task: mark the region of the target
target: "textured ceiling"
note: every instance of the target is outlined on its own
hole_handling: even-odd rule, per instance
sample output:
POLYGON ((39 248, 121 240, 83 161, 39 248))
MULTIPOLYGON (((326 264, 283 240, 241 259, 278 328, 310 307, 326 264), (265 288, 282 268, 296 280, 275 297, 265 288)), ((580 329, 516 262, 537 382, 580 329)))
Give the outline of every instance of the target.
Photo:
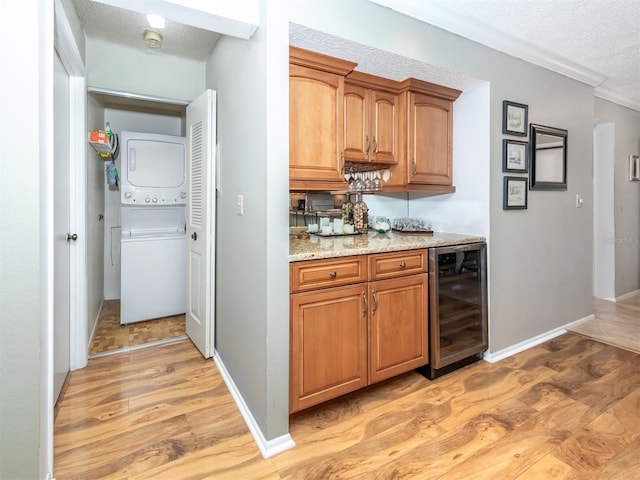
POLYGON ((540 49, 542 54, 546 52, 571 62, 604 78, 601 83, 595 84, 596 90, 610 91, 629 99, 631 104, 640 105, 640 0, 433 0, 389 0, 380 2, 393 9, 397 5, 409 5, 417 14, 432 15, 435 8, 449 12, 455 16, 449 24, 458 27, 455 33, 496 48, 490 41, 503 34, 500 43, 509 54, 508 43, 512 39, 540 49))
POLYGON ((165 28, 156 30, 163 36, 162 48, 158 49, 150 49, 146 47, 142 38, 144 31, 150 28, 147 19, 144 14, 107 5, 89 0, 74 0, 75 7, 86 35, 92 38, 164 55, 174 56, 201 61, 206 60, 212 51, 220 35, 216 33, 198 28, 174 22, 167 21, 165 28))
MULTIPOLYGON (((499 49, 478 37, 478 31, 488 38, 501 38, 500 45, 509 45, 510 39, 533 47, 543 54, 547 52, 595 74, 596 92, 611 92, 624 100, 620 103, 640 109, 640 0, 370 0, 392 8, 396 5, 408 5, 418 13, 437 8, 454 17, 458 34, 499 49)), ((408 72, 421 79, 461 89, 471 87, 477 80, 394 55, 365 47, 292 24, 290 34, 290 44, 353 60, 358 63, 358 70, 398 79, 406 79, 408 72)), ((142 42, 142 34, 148 27, 146 15, 88 0, 73 0, 82 25, 88 37, 150 51, 142 42)), ((220 35, 209 31, 168 21, 166 28, 160 31, 165 41, 156 54, 176 56, 202 61, 210 55, 220 35)))
POLYGON ((401 81, 411 77, 461 90, 467 89, 481 83, 481 80, 394 54, 333 36, 295 24, 290 24, 289 37, 291 45, 351 61, 357 63, 356 71, 373 74, 395 80, 401 81))

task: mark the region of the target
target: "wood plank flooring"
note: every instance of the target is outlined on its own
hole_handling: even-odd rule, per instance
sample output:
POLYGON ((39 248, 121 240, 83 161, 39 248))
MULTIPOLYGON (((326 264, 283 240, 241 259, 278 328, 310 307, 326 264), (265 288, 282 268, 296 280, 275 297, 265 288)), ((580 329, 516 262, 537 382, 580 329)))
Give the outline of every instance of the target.
POLYGON ((298 446, 269 459, 263 459, 213 362, 204 360, 188 340, 90 360, 88 367, 72 373, 55 425, 55 479, 152 479, 156 480, 229 479, 297 480, 302 479, 492 479, 563 479, 567 480, 638 479, 640 470, 640 355, 569 333, 495 364, 481 361, 433 381, 412 372, 291 416, 289 429, 298 446))
POLYGON ((599 341, 635 352, 640 354, 640 293, 617 302, 612 302, 600 299, 594 299, 593 303, 595 319, 573 326, 569 330, 599 341))
POLYGON ((113 351, 183 336, 185 335, 185 314, 123 325, 120 324, 120 300, 105 300, 89 351, 90 356, 113 351))

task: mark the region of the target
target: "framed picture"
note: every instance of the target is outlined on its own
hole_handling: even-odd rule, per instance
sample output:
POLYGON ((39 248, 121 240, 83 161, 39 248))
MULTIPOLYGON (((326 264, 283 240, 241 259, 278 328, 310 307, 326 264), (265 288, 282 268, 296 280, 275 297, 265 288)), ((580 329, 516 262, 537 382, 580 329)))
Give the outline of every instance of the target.
POLYGON ((504 210, 517 209, 527 209, 527 177, 520 177, 504 176, 503 207, 504 210))
POLYGON ((527 173, 528 169, 528 142, 526 142, 504 139, 503 142, 503 172, 527 173))
POLYGON ((640 181, 640 155, 629 155, 629 181, 640 181))
POLYGON ((503 134, 519 136, 527 136, 528 130, 528 106, 506 100, 503 103, 503 134))
POLYGON ((567 190, 567 146, 568 134, 567 130, 546 126, 530 124, 530 150, 529 154, 530 162, 529 174, 530 178, 530 190, 567 190))

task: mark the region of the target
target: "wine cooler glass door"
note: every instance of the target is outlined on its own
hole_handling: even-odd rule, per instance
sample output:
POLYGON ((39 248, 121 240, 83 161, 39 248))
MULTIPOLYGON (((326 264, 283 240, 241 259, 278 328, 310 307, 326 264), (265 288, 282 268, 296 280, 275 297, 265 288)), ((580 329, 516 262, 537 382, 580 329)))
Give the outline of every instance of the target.
POLYGON ((486 243, 477 243, 450 247, 436 248, 430 250, 431 299, 430 303, 431 367, 437 369, 477 354, 487 349, 487 297, 486 274, 486 243))

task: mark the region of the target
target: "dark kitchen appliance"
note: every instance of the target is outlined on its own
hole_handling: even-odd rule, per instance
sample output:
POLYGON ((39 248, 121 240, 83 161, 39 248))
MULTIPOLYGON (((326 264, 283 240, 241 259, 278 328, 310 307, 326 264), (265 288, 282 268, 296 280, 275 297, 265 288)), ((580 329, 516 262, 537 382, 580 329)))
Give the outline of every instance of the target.
POLYGON ((429 249, 430 312, 429 317, 430 363, 419 372, 431 379, 482 358, 482 354, 488 347, 487 273, 486 258, 486 243, 482 242, 429 249))

